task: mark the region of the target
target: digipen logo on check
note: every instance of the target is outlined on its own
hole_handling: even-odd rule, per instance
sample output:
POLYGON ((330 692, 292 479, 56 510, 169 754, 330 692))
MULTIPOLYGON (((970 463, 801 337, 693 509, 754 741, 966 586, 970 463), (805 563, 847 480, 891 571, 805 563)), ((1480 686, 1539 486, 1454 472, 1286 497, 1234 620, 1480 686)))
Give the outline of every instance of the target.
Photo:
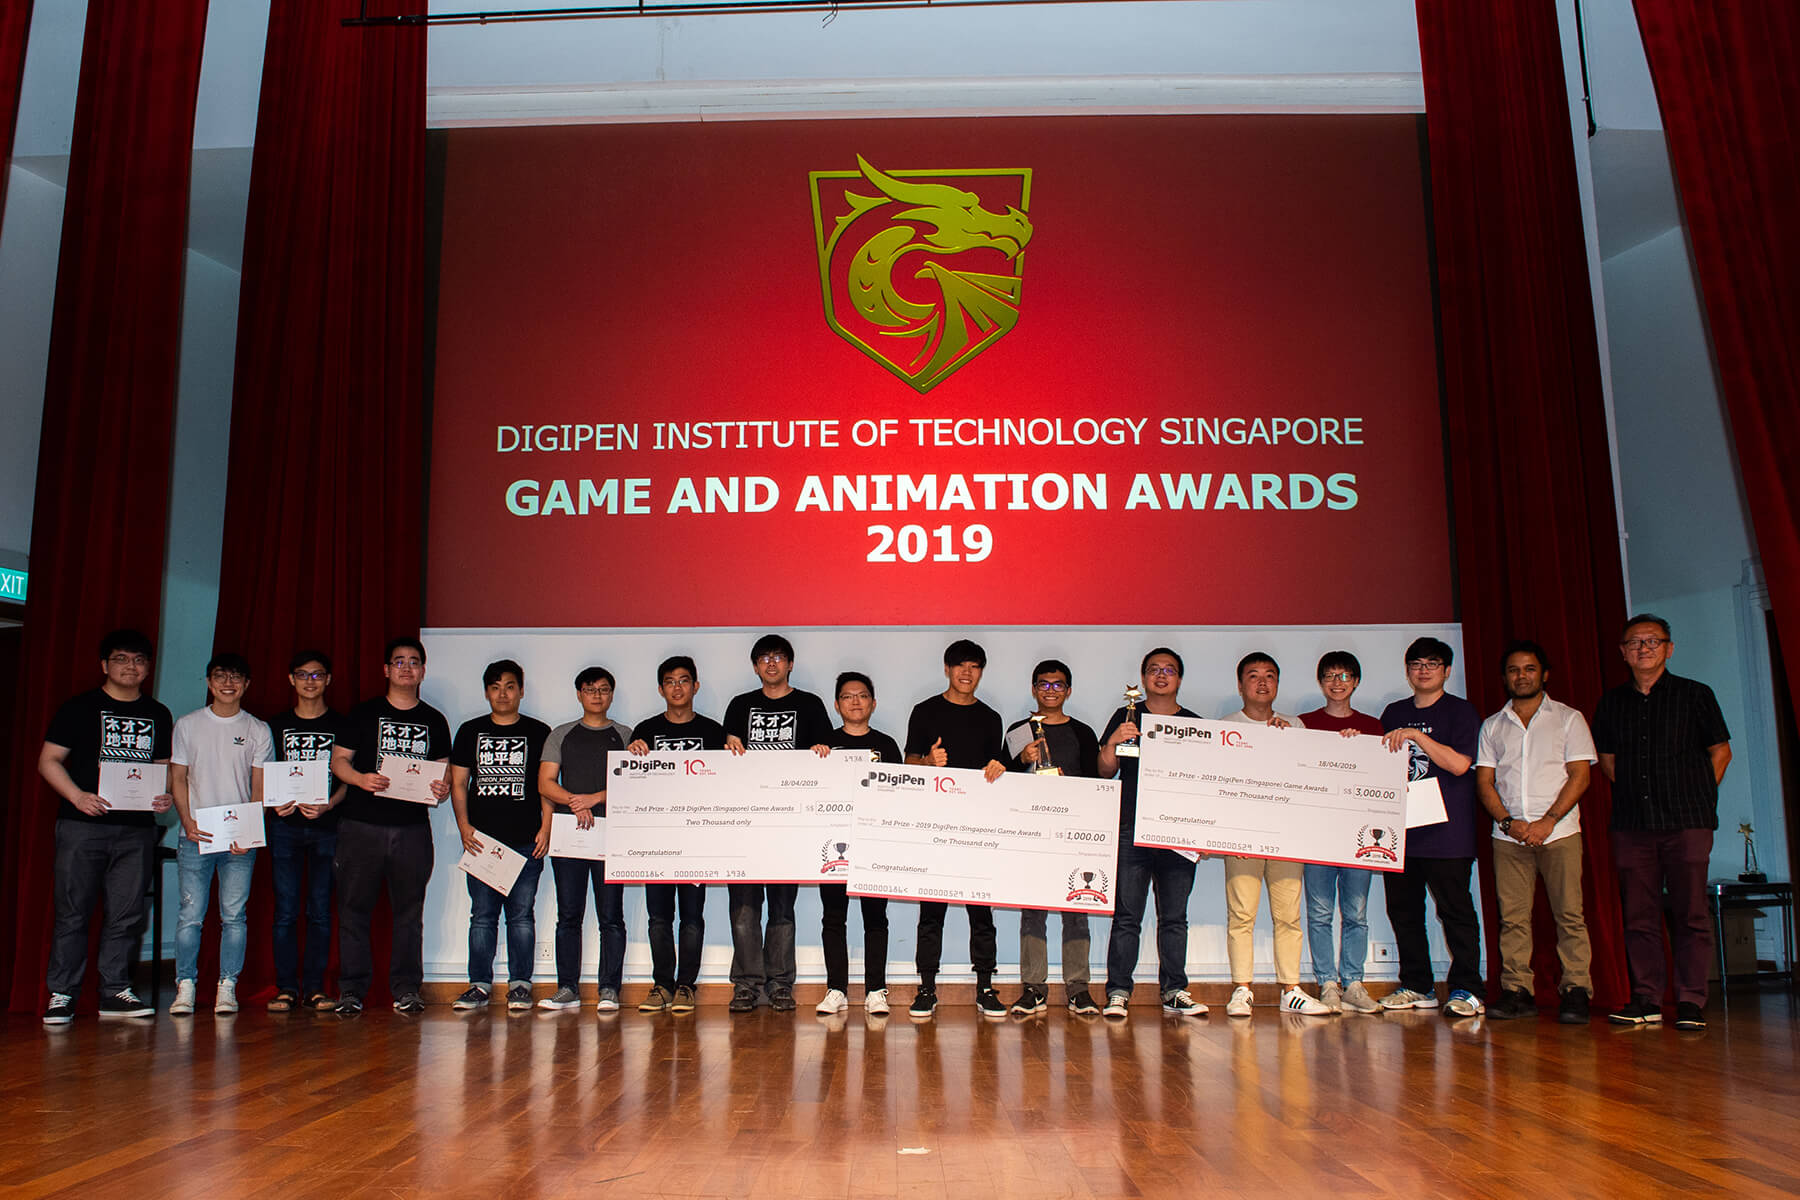
POLYGON ((822 847, 822 865, 820 871, 820 875, 842 875, 847 873, 849 864, 847 858, 848 842, 840 840, 828 840, 822 847))
POLYGON ((626 758, 613 768, 613 774, 618 777, 627 774, 646 776, 650 774, 676 771, 676 763, 661 759, 648 759, 626 758))
POLYGON ((1377 859, 1397 864, 1399 844, 1398 832, 1390 826, 1364 826, 1359 830, 1354 857, 1359 860, 1377 859))
POLYGON ((1070 903, 1104 905, 1108 903, 1109 879, 1106 872, 1098 866, 1079 868, 1070 872, 1067 878, 1069 890, 1065 899, 1070 903))
POLYGON ((876 770, 867 772, 866 776, 862 783, 863 788, 875 785, 895 787, 924 789, 928 784, 926 777, 921 774, 895 771, 876 770))
POLYGON ((1214 735, 1211 730, 1194 727, 1156 724, 1151 727, 1147 735, 1152 738, 1162 737, 1178 743, 1191 740, 1198 741, 1211 741, 1214 735))

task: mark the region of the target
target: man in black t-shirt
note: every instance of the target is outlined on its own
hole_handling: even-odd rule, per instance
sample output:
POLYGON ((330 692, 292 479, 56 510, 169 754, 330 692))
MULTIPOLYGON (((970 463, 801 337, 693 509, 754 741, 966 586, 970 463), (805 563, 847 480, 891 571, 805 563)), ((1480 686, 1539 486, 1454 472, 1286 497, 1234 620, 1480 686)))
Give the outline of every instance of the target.
POLYGON ((53 877, 54 921, 47 974, 49 999, 42 1018, 45 1025, 69 1024, 85 972, 91 917, 96 904, 104 901, 105 918, 97 956, 101 1017, 147 1017, 154 1013, 133 991, 131 975, 145 922, 145 906, 159 833, 154 814, 168 811, 175 799, 166 789, 154 798, 150 811, 117 811, 99 794, 101 763, 167 764, 171 758, 173 718, 167 708, 142 692, 154 656, 151 641, 137 630, 116 630, 104 636, 99 646, 103 684, 66 701, 52 718, 38 761, 39 773, 60 798, 55 830, 53 877))
MULTIPOLYGON (((360 1014, 374 972, 369 927, 381 889, 386 886, 392 917, 389 977, 395 1010, 411 1014, 423 1012, 422 909, 434 858, 429 806, 382 795, 391 781, 381 772, 384 758, 395 756, 443 763, 446 776, 452 740, 445 716, 418 696, 426 672, 425 651, 417 638, 392 638, 385 647, 383 672, 388 684, 383 696, 365 701, 352 710, 332 757, 332 772, 348 789, 341 805, 337 852, 334 863, 339 909, 339 1014, 360 1014)), ((450 793, 448 778, 432 778, 431 792, 439 803, 450 793)))
MULTIPOLYGON (((274 902, 272 941, 278 991, 267 1007, 272 1011, 289 1011, 304 998, 306 1007, 321 1011, 335 1006, 325 993, 324 978, 330 951, 333 862, 337 844, 338 810, 348 786, 327 777, 326 792, 313 803, 294 802, 276 809, 267 824, 274 902), (303 903, 305 920, 305 948, 302 960, 299 935, 303 903)), ((329 762, 345 726, 345 716, 328 708, 323 698, 332 678, 331 660, 322 650, 301 650, 290 661, 289 678, 296 697, 293 708, 269 720, 274 762, 322 761, 329 762)))
POLYGON ((472 875, 466 879, 471 901, 468 976, 471 984, 453 1004, 459 1010, 485 1008, 490 1002, 499 915, 504 909, 508 949, 507 1009, 520 1012, 531 1008, 533 967, 536 958, 535 901, 550 832, 550 806, 539 797, 538 777, 543 748, 550 732, 548 725, 519 711, 524 692, 523 670, 514 660, 502 659, 486 666, 482 679, 490 714, 465 722, 456 733, 451 754, 451 797, 464 852, 482 853, 489 838, 526 857, 524 865, 506 896, 472 875))
MULTIPOLYGON (((653 987, 639 1007, 640 1012, 690 1013, 696 1005, 695 990, 703 947, 705 886, 697 884, 646 883, 647 935, 652 955, 653 987), (677 903, 680 907, 679 954, 673 929, 677 903)), ((725 750, 727 734, 719 723, 694 712, 693 703, 699 681, 693 658, 684 655, 667 658, 657 668, 658 689, 665 701, 665 712, 639 723, 626 750, 637 756, 653 750, 725 750)))
MULTIPOLYGON (((796 974, 794 909, 799 887, 792 884, 733 884, 727 888, 734 949, 730 975, 734 987, 731 1012, 747 1012, 754 1009, 766 984, 769 1005, 776 1011, 794 1011, 792 989, 796 974), (762 905, 766 890, 769 910, 766 935, 762 926, 762 905)), ((752 646, 751 661, 762 686, 732 698, 723 721, 728 747, 734 751, 812 749, 825 743, 832 725, 818 696, 793 687, 789 681, 794 663, 792 643, 779 634, 765 634, 752 646)))
MULTIPOLYGON (((905 761, 912 765, 982 769, 990 781, 1004 774, 1002 724, 998 713, 974 696, 987 662, 984 648, 969 639, 959 639, 945 649, 944 669, 948 684, 946 692, 919 702, 909 716, 905 761)), ((921 901, 916 962, 921 984, 909 1008, 910 1015, 921 1020, 933 1015, 937 1002, 935 984, 941 953, 946 903, 921 901)), ((971 958, 976 974, 977 1007, 986 1016, 1004 1016, 1007 1009, 991 985, 997 954, 995 925, 990 907, 965 905, 970 927, 971 958)))

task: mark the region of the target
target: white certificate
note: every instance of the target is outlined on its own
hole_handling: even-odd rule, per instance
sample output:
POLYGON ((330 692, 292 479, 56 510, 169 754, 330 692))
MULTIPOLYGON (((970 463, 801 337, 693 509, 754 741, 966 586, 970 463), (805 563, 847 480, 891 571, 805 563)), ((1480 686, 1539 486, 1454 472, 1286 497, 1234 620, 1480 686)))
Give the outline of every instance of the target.
POLYGON ((1439 780, 1435 777, 1428 777, 1409 783, 1406 807, 1406 824, 1409 829, 1443 823, 1448 820, 1439 780))
POLYGON ((550 840, 548 852, 551 857, 578 859, 603 860, 606 856, 606 816, 595 812, 591 828, 580 829, 576 814, 559 812, 552 815, 550 840))
POLYGON ((509 894, 525 864, 525 856, 507 847, 497 839, 476 831, 482 848, 478 851, 465 851, 456 865, 459 869, 486 884, 504 897, 509 894))
POLYGON ((153 801, 158 795, 167 794, 167 764, 101 760, 97 792, 114 811, 153 811, 153 801))
POLYGON ((1388 751, 1380 738, 1171 716, 1145 715, 1140 763, 1135 839, 1139 845, 1393 871, 1404 864, 1407 756, 1388 751))
POLYGON ((377 773, 389 778, 389 788, 373 794, 387 798, 434 806, 440 802, 430 788, 431 782, 445 779, 444 760, 429 760, 384 753, 378 760, 377 773))
POLYGON ((227 853, 235 843, 241 850, 266 846, 265 829, 262 810, 256 805, 239 805, 197 808, 192 811, 196 825, 200 831, 211 835, 212 841, 196 843, 202 854, 227 853))
POLYGON ((293 803, 312 805, 324 804, 329 800, 331 781, 328 758, 311 760, 273 761, 262 764, 264 807, 278 808, 293 803))
POLYGON ((857 793, 848 891, 856 895, 1106 914, 1113 912, 1119 816, 1118 781, 1012 772, 989 782, 980 770, 875 764, 862 768, 863 785, 857 793))
POLYGON ((841 881, 848 870, 851 809, 864 766, 833 755, 822 758, 811 750, 755 751, 738 756, 726 751, 665 751, 610 757, 612 776, 608 781, 606 874, 609 882, 677 882, 812 883, 841 881))

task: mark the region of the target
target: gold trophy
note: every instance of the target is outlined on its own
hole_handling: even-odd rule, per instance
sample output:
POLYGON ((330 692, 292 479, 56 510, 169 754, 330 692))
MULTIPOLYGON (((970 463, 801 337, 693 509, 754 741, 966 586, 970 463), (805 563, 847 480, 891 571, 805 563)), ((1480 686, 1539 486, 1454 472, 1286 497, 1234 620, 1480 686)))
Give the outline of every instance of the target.
POLYGON ((1039 775, 1063 775, 1062 770, 1053 763, 1049 744, 1043 730, 1042 718, 1036 715, 1029 717, 1035 736, 1033 744, 1037 747, 1038 760, 1034 767, 1035 773, 1039 775))
MULTIPOLYGON (((1134 684, 1127 687, 1123 694, 1126 704, 1125 722, 1136 724, 1136 713, 1137 705, 1144 700, 1144 692, 1140 686, 1134 684)), ((1119 744, 1115 749, 1115 756, 1137 758, 1140 754, 1140 737, 1134 737, 1119 744)))

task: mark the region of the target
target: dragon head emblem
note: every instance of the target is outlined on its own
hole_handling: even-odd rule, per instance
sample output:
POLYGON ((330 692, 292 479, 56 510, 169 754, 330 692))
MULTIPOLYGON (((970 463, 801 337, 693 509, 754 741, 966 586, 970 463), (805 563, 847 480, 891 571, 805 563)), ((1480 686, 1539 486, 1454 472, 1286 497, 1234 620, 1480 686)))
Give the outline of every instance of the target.
POLYGON ((858 155, 858 172, 816 172, 811 175, 827 320, 836 331, 921 392, 929 390, 1011 329, 1017 321, 1023 253, 1034 231, 1024 209, 1029 200, 1030 170, 962 172, 953 177, 990 179, 1017 191, 1020 202, 988 205, 978 193, 946 183, 921 182, 917 171, 905 178, 882 171, 858 155))

